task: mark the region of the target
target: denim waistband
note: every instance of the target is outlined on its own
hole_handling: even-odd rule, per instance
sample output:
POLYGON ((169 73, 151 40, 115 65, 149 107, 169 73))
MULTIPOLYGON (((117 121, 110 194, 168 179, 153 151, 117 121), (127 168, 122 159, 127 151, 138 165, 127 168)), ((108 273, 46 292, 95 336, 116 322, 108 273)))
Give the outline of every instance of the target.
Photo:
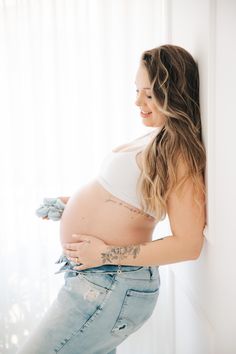
MULTIPOLYGON (((157 270, 159 266, 140 266, 120 265, 120 266, 112 264, 106 264, 101 266, 88 268, 81 271, 83 272, 87 272, 106 273, 115 273, 120 272, 125 273, 137 271, 142 269, 146 269, 150 271, 150 273, 152 273, 156 270, 157 270)), ((55 264, 59 264, 64 263, 60 269, 56 272, 53 274, 58 274, 64 272, 71 272, 71 271, 79 273, 81 270, 77 270, 73 269, 74 265, 79 265, 70 260, 63 254, 59 257, 59 258, 55 263, 55 264)))

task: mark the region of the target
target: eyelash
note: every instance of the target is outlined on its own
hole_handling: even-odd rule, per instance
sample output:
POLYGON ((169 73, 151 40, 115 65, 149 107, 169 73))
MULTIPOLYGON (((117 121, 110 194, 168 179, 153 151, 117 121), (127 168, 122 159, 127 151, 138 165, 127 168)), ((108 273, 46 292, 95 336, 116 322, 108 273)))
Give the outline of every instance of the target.
MULTIPOLYGON (((149 99, 152 99, 152 96, 145 96, 149 99)), ((136 94, 138 94, 138 92, 140 91, 136 90, 136 94)))

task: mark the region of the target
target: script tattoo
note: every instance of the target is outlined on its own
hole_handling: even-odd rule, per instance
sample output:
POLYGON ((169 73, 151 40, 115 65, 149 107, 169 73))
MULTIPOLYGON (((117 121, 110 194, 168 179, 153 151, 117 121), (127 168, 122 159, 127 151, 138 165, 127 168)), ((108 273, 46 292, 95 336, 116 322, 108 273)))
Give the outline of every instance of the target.
POLYGON ((117 260, 119 261, 128 257, 129 256, 133 256, 133 258, 136 258, 140 251, 140 247, 143 245, 146 245, 146 243, 141 243, 143 244, 125 246, 121 247, 117 247, 113 246, 110 247, 107 252, 105 252, 101 253, 101 255, 103 263, 110 262, 108 263, 112 263, 112 261, 117 260))
POLYGON ((131 206, 126 203, 122 202, 121 200, 117 200, 110 198, 109 198, 104 201, 108 202, 112 202, 116 204, 122 205, 123 206, 129 210, 133 213, 142 215, 149 219, 154 220, 154 217, 146 213, 141 210, 140 210, 137 208, 131 206))

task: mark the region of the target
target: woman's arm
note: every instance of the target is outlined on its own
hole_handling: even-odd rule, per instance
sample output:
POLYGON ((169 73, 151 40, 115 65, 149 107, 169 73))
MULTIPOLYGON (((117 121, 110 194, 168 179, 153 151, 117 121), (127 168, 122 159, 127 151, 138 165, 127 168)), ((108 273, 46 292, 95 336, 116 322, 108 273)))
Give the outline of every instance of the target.
POLYGON ((186 242, 181 241, 178 237, 171 235, 161 239, 136 245, 124 246, 107 246, 105 252, 101 252, 101 258, 104 264, 114 264, 139 266, 162 265, 179 262, 183 261, 194 260, 198 258, 203 244, 204 235, 200 236, 198 241, 195 244, 190 241, 186 242))
MULTIPOLYGON (((162 265, 184 261, 198 259, 204 242, 204 236, 203 231, 205 226, 206 218, 205 201, 203 193, 198 196, 200 204, 200 209, 195 203, 194 199, 193 181, 187 180, 184 184, 180 199, 177 197, 176 192, 172 192, 169 197, 167 203, 167 213, 169 218, 172 235, 150 242, 122 247, 112 246, 107 246, 107 249, 101 255, 103 262, 110 264, 117 264, 120 256, 120 265, 141 265, 145 266, 152 265, 162 265)), ((182 169, 179 173, 179 177, 183 176, 184 169, 183 165, 180 165, 182 169)))

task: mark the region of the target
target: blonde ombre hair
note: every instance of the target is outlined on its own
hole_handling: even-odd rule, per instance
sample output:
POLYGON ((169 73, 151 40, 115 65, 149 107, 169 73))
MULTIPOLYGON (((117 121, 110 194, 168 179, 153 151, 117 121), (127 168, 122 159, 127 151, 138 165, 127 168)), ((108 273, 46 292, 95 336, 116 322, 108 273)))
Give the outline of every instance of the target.
POLYGON ((181 188, 186 180, 190 178, 193 182, 194 190, 194 200, 200 208, 203 195, 205 200, 205 191, 204 174, 206 162, 206 152, 202 141, 200 108, 199 103, 199 74, 197 64, 191 55, 184 49, 175 45, 162 45, 142 53, 140 64, 146 68, 149 77, 153 97, 158 108, 166 116, 166 121, 162 129, 158 131, 146 146, 142 153, 141 166, 142 170, 137 185, 137 191, 143 211, 154 212, 158 221, 165 218, 167 210, 167 200, 172 190, 175 190, 177 195, 181 197, 181 188), (179 165, 182 171, 184 165, 184 175, 178 178, 179 165))

